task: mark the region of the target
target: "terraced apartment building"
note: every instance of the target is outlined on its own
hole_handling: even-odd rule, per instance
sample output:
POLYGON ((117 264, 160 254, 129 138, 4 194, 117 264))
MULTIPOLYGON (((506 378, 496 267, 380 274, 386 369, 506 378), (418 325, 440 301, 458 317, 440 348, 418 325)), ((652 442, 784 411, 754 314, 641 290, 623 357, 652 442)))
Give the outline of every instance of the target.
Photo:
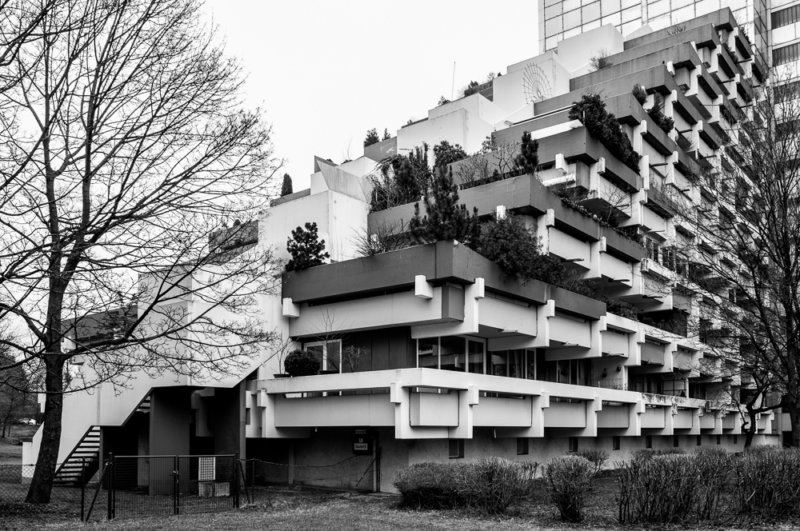
MULTIPOLYGON (((324 369, 317 375, 281 379, 281 357, 267 351, 225 382, 140 375, 119 395, 106 387, 65 397, 61 461, 67 462, 100 433, 99 453, 175 454, 232 452, 274 464, 263 472, 265 479, 391 491, 395 471, 411 463, 496 456, 542 462, 556 455, 593 448, 606 449, 617 460, 639 449, 708 446, 742 449, 742 417, 734 403, 750 382, 713 338, 728 325, 707 310, 707 299, 726 296, 726 285, 688 274, 698 256, 683 256, 676 250, 703 239, 704 225, 737 217, 736 186, 720 181, 734 163, 737 122, 768 77, 767 69, 728 8, 627 39, 611 24, 557 41, 545 53, 515 64, 471 95, 431 108, 426 119, 402 127, 394 137, 366 147, 363 157, 340 164, 317 158, 309 189, 277 199, 260 219, 247 223, 247 245, 272 246, 283 253, 291 229, 315 221, 331 258, 330 263, 283 275, 280 293, 260 301, 266 326, 279 330, 286 345, 316 353, 324 369), (364 256, 361 242, 390 228, 405 227, 415 211, 411 203, 371 209, 372 178, 383 158, 446 140, 476 154, 489 136, 494 146, 514 145, 526 130, 538 141, 538 171, 467 183, 459 199, 484 219, 514 214, 539 236, 542 250, 579 274, 596 296, 587 296, 537 280, 521 282, 506 275, 496 264, 456 241, 443 241, 364 256), (640 157, 633 165, 569 111, 589 91, 600 95, 640 157), (602 49, 610 64, 595 71, 590 64, 602 49)), ((780 444, 771 413, 758 417, 755 444, 780 444)), ((25 462, 35 462, 37 438, 25 447, 25 462)), ((454 163, 453 175, 461 175, 474 158, 454 163)), ((489 151, 484 162, 500 168, 501 156, 489 151)))

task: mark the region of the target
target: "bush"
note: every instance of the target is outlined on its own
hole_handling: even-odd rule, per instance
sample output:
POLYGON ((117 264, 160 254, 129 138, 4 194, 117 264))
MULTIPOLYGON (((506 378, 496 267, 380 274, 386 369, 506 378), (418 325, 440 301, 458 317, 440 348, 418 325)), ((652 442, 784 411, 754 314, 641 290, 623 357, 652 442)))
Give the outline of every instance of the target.
POLYGON ((647 101, 647 93, 644 87, 638 83, 633 86, 632 93, 638 102, 642 105, 647 101))
POLYGON ((620 124, 614 115, 607 112, 605 103, 598 94, 584 94, 580 101, 574 103, 569 113, 570 120, 580 120, 592 136, 596 138, 615 156, 637 173, 640 156, 633 148, 627 134, 623 132, 620 124))
POLYGON ((472 508, 488 514, 496 514, 504 512, 510 505, 517 503, 531 494, 537 463, 515 462, 500 458, 488 458, 476 462, 443 464, 435 463, 424 463, 412 465, 400 471, 394 483, 401 495, 401 506, 423 509, 444 509, 460 507, 472 508))
POLYGON ((800 449, 776 449, 769 450, 747 451, 733 462, 736 479, 735 492, 742 512, 751 513, 759 513, 772 517, 779 517, 798 513, 800 506, 800 449))
POLYGON ((513 216, 508 216, 503 219, 494 219, 482 225, 479 239, 475 250, 482 255, 498 265, 504 273, 513 279, 523 282, 535 278, 540 278, 544 258, 540 253, 540 240, 525 225, 523 221, 513 216))
POLYGON ((309 352, 300 350, 296 350, 288 354, 284 362, 285 372, 292 376, 301 376, 314 375, 318 373, 320 368, 320 362, 309 352))
POLYGON ((518 502, 531 494, 533 482, 538 464, 531 462, 516 462, 494 457, 484 459, 467 465, 467 473, 462 476, 464 481, 463 490, 463 495, 468 506, 489 514, 503 513, 512 504, 518 502))
POLYGON ((669 455, 681 455, 686 454, 685 450, 681 448, 667 448, 663 449, 656 450, 650 449, 643 449, 633 452, 633 460, 640 460, 649 459, 656 456, 669 455))
POLYGON ((594 473, 595 475, 601 470, 603 466, 609 458, 608 452, 604 450, 594 449, 580 451, 577 455, 586 459, 592 463, 594 467, 594 473))
POLYGON ((318 228, 316 222, 306 222, 304 228, 299 226, 291 232, 291 236, 287 241, 287 250, 292 257, 286 265, 286 271, 300 271, 315 266, 323 264, 325 260, 329 258, 329 254, 325 250, 325 240, 319 240, 318 233, 318 228))
POLYGON ((620 489, 618 496, 618 519, 622 524, 639 523, 653 523, 666 524, 711 519, 719 516, 719 495, 729 476, 730 457, 724 452, 706 451, 692 455, 672 453, 659 454, 652 452, 637 452, 632 461, 621 466, 619 474, 620 489))
POLYGON ((558 508, 562 520, 572 522, 580 522, 583 518, 583 509, 586 493, 588 489, 594 468, 591 462, 584 457, 576 456, 564 456, 553 459, 546 467, 545 474, 550 490, 552 500, 558 508))

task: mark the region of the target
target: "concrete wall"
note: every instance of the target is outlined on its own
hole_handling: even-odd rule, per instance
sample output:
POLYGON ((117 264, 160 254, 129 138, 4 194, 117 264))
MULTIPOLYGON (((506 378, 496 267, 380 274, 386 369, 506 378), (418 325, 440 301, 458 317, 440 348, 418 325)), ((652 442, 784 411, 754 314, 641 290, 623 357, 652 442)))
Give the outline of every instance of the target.
MULTIPOLYGON (((318 429, 310 438, 259 443, 260 450, 251 451, 251 457, 274 463, 265 468, 269 475, 258 479, 282 483, 289 481, 290 475, 295 483, 372 491, 373 479, 372 456, 354 456, 352 450, 353 429, 318 429), (293 460, 293 470, 290 474, 290 464, 293 460)), ((490 457, 501 457, 512 460, 545 464, 553 458, 569 454, 569 437, 549 436, 542 439, 529 439, 529 454, 517 456, 517 438, 495 438, 492 428, 475 429, 474 439, 465 441, 464 459, 449 459, 449 439, 419 439, 403 441, 394 439, 390 429, 375 429, 380 449, 379 485, 382 492, 395 492, 393 483, 400 469, 415 463, 434 462, 444 463, 473 460, 490 457)), ((595 449, 608 451, 609 457, 604 468, 614 468, 616 463, 630 459, 636 451, 645 449, 648 440, 644 437, 620 437, 620 449, 613 450, 613 435, 601 435, 596 438, 578 438, 578 451, 595 449)), ((721 435, 717 444, 717 435, 701 435, 701 445, 697 446, 697 435, 678 436, 679 446, 687 452, 706 447, 722 448, 730 452, 743 451, 744 436, 721 435)), ((674 444, 673 436, 653 436, 649 438, 653 450, 673 449, 674 444)), ((779 444, 779 436, 758 436, 753 444, 779 444)))

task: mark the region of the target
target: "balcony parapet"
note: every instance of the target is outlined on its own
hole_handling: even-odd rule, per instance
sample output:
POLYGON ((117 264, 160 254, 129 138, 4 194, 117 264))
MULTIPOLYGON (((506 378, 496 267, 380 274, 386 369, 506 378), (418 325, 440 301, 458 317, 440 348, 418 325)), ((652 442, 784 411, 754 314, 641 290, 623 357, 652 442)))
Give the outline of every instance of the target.
MULTIPOLYGON (((479 216, 492 215, 496 210, 497 205, 503 205, 510 211, 540 217, 552 209, 556 228, 586 241, 596 242, 605 236, 609 250, 629 261, 636 262, 645 256, 645 250, 640 244, 616 232, 613 228, 602 225, 597 221, 570 208, 562 203, 561 199, 543 185, 534 175, 527 174, 465 189, 460 192, 460 200, 470 209, 477 207, 479 216)), ((370 234, 383 230, 402 230, 414 215, 414 205, 409 203, 369 214, 368 227, 370 234)), ((424 212, 424 205, 419 206, 424 212)))
POLYGON ((473 284, 477 278, 483 278, 486 289, 516 299, 543 306, 550 299, 554 300, 556 308, 592 319, 598 319, 605 314, 605 303, 535 280, 523 283, 510 278, 494 263, 463 245, 442 241, 433 244, 421 245, 377 255, 313 267, 306 270, 284 274, 282 295, 283 299, 291 299, 294 304, 316 301, 353 299, 370 295, 412 288, 416 275, 423 275, 429 283, 455 282, 462 284, 473 284))

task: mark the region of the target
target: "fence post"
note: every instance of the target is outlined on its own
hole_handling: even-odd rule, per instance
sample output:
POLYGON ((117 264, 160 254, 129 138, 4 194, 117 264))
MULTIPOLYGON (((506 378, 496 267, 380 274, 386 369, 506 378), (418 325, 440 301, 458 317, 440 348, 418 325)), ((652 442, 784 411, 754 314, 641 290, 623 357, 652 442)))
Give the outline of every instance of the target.
POLYGON ((180 482, 179 473, 180 475, 179 467, 180 465, 179 460, 179 456, 175 455, 173 458, 173 502, 174 514, 180 514, 180 505, 179 496, 180 482))
POLYGON ((239 454, 235 453, 233 460, 233 498, 234 508, 240 508, 239 491, 239 454))
POLYGON ((81 457, 81 474, 80 478, 81 484, 80 482, 81 492, 81 521, 84 521, 85 513, 85 473, 86 475, 85 468, 85 458, 81 457))
POLYGON ((114 475, 115 457, 112 452, 109 454, 108 467, 110 468, 108 477, 106 478, 107 484, 107 494, 108 498, 107 503, 107 519, 111 521, 114 517, 113 497, 114 479, 114 475))

